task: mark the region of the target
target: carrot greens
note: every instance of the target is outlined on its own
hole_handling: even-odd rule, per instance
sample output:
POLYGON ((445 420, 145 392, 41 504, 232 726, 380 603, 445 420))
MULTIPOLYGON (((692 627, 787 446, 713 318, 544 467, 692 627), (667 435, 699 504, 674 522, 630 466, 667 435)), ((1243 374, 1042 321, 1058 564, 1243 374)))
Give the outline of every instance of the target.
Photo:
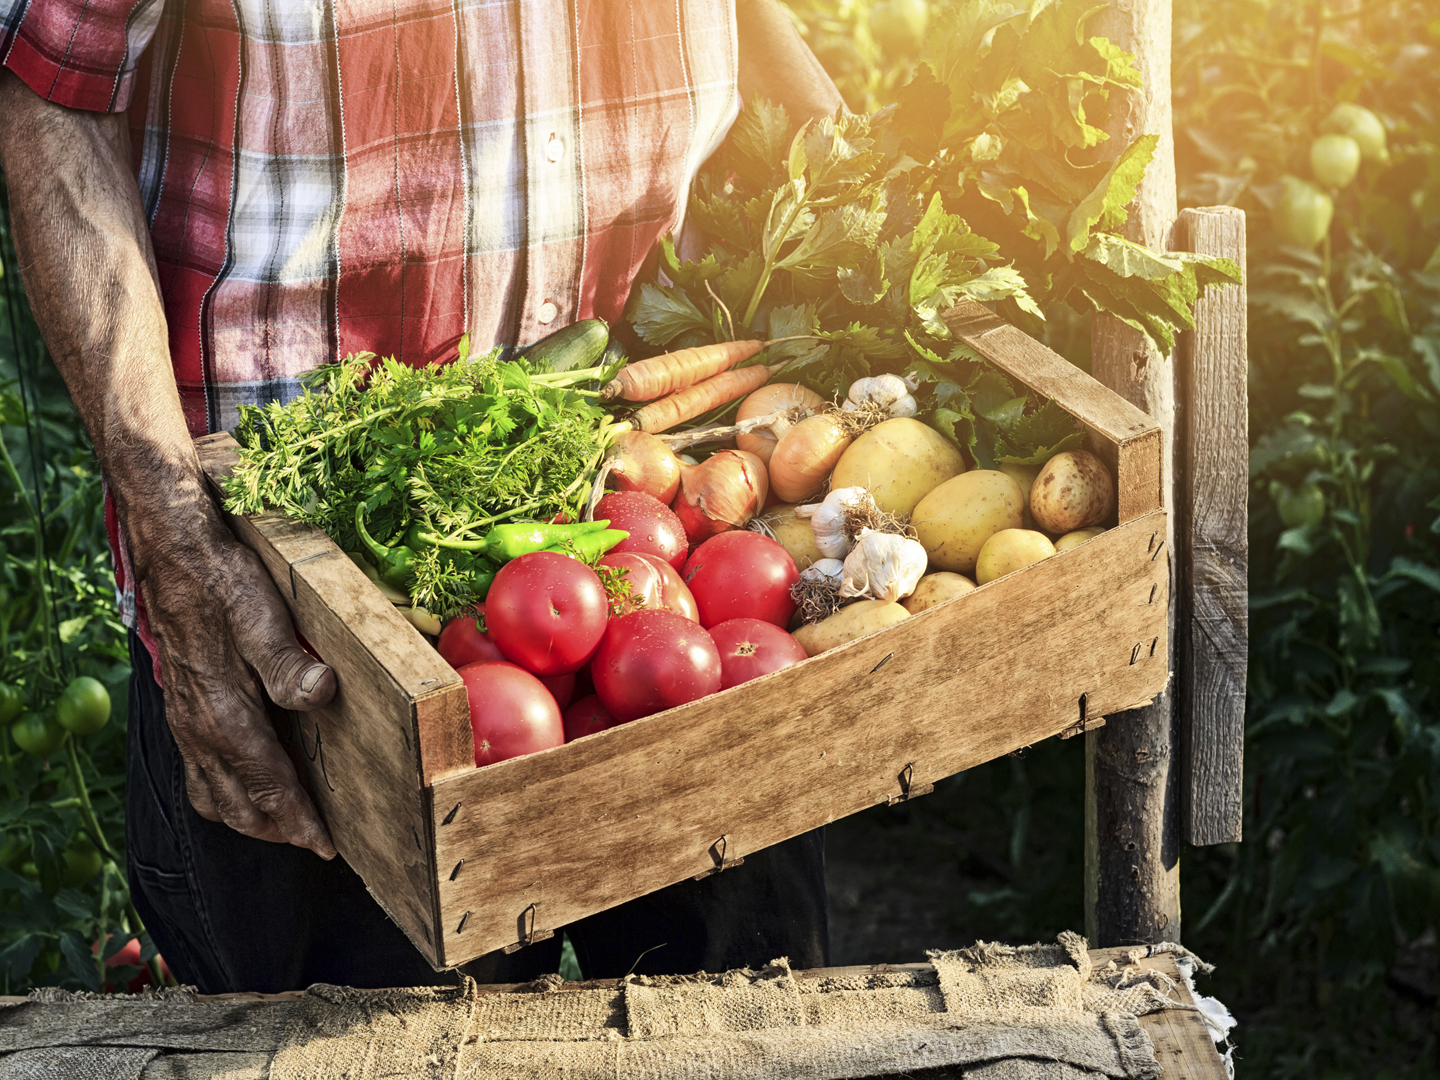
POLYGON ((615 373, 612 366, 559 373, 537 371, 524 361, 503 361, 497 352, 472 359, 463 340, 456 362, 417 368, 359 353, 307 376, 303 395, 285 405, 243 406, 235 435, 241 445, 240 462, 228 484, 226 510, 239 514, 257 513, 268 506, 326 531, 344 550, 366 550, 357 522, 378 542, 400 544, 406 534, 439 538, 416 555, 411 593, 417 604, 438 612, 454 611, 482 595, 494 562, 463 543, 482 540, 494 526, 513 521, 547 521, 561 514, 578 521, 588 501, 610 420, 594 403, 594 384, 615 373))

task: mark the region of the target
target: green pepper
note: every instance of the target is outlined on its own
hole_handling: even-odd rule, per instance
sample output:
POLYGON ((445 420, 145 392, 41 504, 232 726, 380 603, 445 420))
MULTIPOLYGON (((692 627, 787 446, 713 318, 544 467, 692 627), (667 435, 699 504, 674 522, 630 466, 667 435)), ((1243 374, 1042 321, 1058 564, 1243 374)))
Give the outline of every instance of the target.
POLYGON ((356 506, 356 528, 361 540, 375 558, 381 579, 396 588, 407 591, 413 582, 412 565, 417 555, 411 547, 404 545, 388 547, 373 539, 366 529, 363 520, 363 503, 356 506))
POLYGON ((556 553, 575 556, 586 561, 593 561, 630 536, 629 531, 605 529, 576 537, 567 544, 554 546, 545 550, 556 553))
POLYGON ((578 541, 583 537, 605 531, 610 522, 606 520, 566 524, 524 523, 513 523, 495 526, 480 540, 450 540, 415 525, 406 533, 406 541, 414 549, 430 546, 437 546, 445 549, 487 554, 502 561, 508 561, 522 555, 554 548, 578 541))

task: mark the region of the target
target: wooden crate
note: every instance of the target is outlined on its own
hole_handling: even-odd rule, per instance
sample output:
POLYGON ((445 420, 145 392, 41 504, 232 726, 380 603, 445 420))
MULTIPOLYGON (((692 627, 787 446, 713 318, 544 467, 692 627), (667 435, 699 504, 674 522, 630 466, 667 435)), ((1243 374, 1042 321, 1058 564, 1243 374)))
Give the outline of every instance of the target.
MULTIPOLYGON (((288 733, 337 846, 379 901, 437 970, 545 938, 567 923, 687 878, 720 872, 760 849, 868 807, 923 795, 941 778, 1152 699, 1167 683, 1165 627, 1169 577, 1165 511, 1160 506, 1160 432, 1154 421, 1055 354, 976 304, 962 304, 948 316, 956 335, 1015 379, 1056 400, 1085 424, 1086 446, 1108 462, 1120 485, 1115 526, 1087 543, 862 639, 737 688, 540 753, 475 770, 466 694, 458 677, 324 533, 269 514, 231 521, 238 535, 261 556, 289 605, 298 629, 339 675, 339 693, 330 708, 293 716, 288 733)), ((216 484, 233 468, 237 449, 229 435, 196 440, 205 471, 216 484)))

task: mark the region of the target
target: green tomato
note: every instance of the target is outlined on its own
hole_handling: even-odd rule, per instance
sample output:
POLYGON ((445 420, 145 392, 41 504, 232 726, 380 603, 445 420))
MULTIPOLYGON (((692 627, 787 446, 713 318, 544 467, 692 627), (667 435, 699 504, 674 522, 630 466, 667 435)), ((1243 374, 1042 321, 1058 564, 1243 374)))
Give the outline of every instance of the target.
POLYGON ((1283 486, 1276 495, 1276 503, 1281 519, 1287 528, 1296 528, 1317 524, 1323 520, 1326 508, 1326 501, 1324 493, 1316 484, 1306 482, 1293 489, 1283 486))
POLYGON ((869 27, 874 38, 886 51, 894 53, 906 53, 915 51, 921 43, 928 23, 928 6, 925 0, 880 0, 871 10, 869 17, 869 27))
POLYGON ((1350 135, 1332 133, 1319 136, 1311 143, 1310 154, 1311 169, 1316 179, 1323 185, 1333 188, 1343 188, 1353 181, 1358 172, 1362 157, 1359 145, 1350 135))
POLYGON ((1333 216, 1334 206, 1330 196, 1309 182, 1288 175, 1282 178, 1282 197, 1274 212, 1273 220, 1277 235, 1286 243, 1312 250, 1328 233, 1333 216))
POLYGON ((61 886, 71 888, 79 888, 89 881, 102 869, 102 856, 88 837, 80 836, 64 851, 62 856, 64 865, 60 877, 61 886))
POLYGON ((1364 159, 1382 161, 1388 158, 1385 127, 1375 113, 1362 106, 1349 102, 1337 104, 1322 124, 1322 130, 1337 132, 1354 138, 1364 159))
POLYGON ((111 710, 111 702, 107 689, 97 680, 88 676, 78 676, 67 685, 56 705, 58 723, 65 729, 78 735, 88 735, 99 731, 108 721, 111 710))
POLYGON ((24 714, 12 724, 10 731, 12 737, 20 749, 37 757, 46 758, 58 750, 63 743, 67 733, 53 718, 33 712, 24 714))
POLYGON ((0 723, 8 723, 16 717, 24 709, 24 699, 18 688, 6 683, 0 683, 0 723))

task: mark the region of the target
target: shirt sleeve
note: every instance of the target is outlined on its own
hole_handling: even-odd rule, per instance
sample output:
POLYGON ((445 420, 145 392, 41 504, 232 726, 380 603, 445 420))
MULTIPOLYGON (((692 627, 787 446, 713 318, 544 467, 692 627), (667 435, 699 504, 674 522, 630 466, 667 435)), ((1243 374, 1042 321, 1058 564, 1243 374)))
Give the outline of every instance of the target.
POLYGON ((153 37, 163 10, 163 0, 24 0, 0 6, 0 61, 40 96, 68 108, 117 113, 128 108, 138 59, 153 37))

